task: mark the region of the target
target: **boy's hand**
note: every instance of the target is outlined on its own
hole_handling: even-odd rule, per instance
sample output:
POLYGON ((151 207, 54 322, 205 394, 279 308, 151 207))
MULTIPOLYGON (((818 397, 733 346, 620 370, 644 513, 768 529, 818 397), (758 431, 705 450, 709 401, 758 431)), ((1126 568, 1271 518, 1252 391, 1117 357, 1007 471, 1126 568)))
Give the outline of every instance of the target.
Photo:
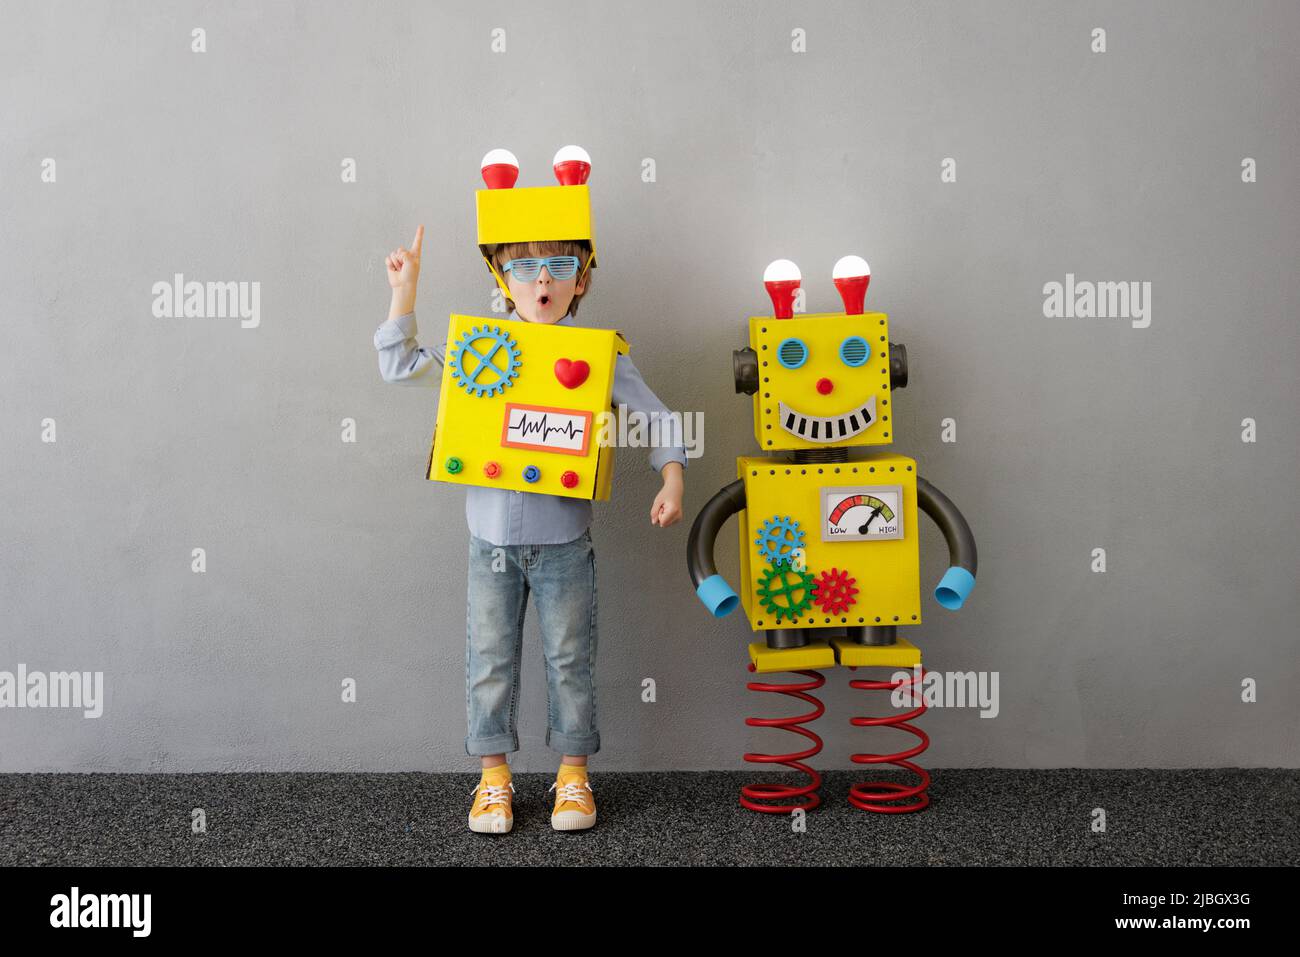
POLYGON ((662 468, 663 484, 651 507, 651 523, 663 527, 671 526, 682 518, 682 499, 684 486, 682 468, 680 462, 669 462, 662 468))
POLYGON ((417 229, 411 250, 401 246, 387 256, 388 278, 391 287, 395 289, 405 286, 413 287, 417 284, 419 272, 421 251, 424 228, 421 224, 417 229))
POLYGON ((388 284, 395 289, 401 286, 414 286, 420 277, 420 248, 424 243, 424 226, 417 226, 415 232, 415 241, 408 250, 405 246, 399 246, 388 254, 388 284))

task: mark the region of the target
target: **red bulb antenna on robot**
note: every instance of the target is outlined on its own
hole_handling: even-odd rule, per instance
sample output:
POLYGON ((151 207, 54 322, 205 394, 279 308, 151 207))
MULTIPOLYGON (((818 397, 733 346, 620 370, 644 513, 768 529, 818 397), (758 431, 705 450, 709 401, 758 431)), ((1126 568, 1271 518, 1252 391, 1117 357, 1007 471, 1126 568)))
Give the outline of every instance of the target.
POLYGON ((489 151, 484 157, 481 164, 481 174, 488 189, 511 189, 519 177, 519 164, 514 154, 506 149, 498 148, 489 151))
MULTIPOLYGON (((519 162, 511 151, 501 148, 488 151, 481 163, 481 174, 488 189, 512 189, 519 178, 519 162)), ((586 184, 591 172, 591 157, 582 147, 570 144, 559 149, 553 159, 553 170, 559 184, 567 186, 586 184)))
MULTIPOLYGON (((832 272, 833 281, 842 299, 846 315, 863 315, 865 297, 870 281, 870 267, 864 258, 850 254, 837 261, 832 272)), ((795 297, 801 286, 802 277, 797 265, 788 259, 778 259, 768 265, 764 273, 764 285, 772 301, 775 319, 793 319, 795 297)))
POLYGON ((591 169, 591 162, 590 157, 584 149, 575 145, 568 145, 558 150, 553 159, 553 170, 560 185, 582 185, 586 183, 589 177, 591 169))
POLYGON ((833 269, 833 281, 843 300, 846 315, 861 315, 864 311, 864 300, 870 280, 870 269, 865 259, 855 255, 849 255, 838 260, 833 269))
POLYGON ((775 319, 793 319, 793 309, 794 297, 801 284, 801 274, 796 264, 788 259, 779 259, 770 263, 765 269, 763 278, 765 287, 772 301, 775 319))

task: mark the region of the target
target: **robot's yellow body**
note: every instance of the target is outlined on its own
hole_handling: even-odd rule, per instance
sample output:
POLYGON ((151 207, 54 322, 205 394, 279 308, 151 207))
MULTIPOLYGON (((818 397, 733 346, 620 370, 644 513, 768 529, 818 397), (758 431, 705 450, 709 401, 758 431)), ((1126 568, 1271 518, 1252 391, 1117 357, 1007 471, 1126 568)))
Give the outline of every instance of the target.
MULTIPOLYGON (((921 621, 915 461, 896 454, 876 453, 851 461, 816 461, 817 456, 757 456, 738 459, 737 476, 743 482, 747 507, 739 516, 743 607, 753 630, 802 628, 817 632, 802 647, 774 650, 761 643, 750 648, 758 671, 835 666, 837 649, 821 637, 844 633, 847 625, 917 624, 921 621)), ((754 396, 755 436, 762 448, 787 451, 887 444, 891 430, 888 325, 884 313, 860 315, 817 314, 784 320, 760 316, 749 319, 750 345, 759 361, 759 387, 754 396)), ((891 649, 889 664, 912 665, 918 659, 913 645, 891 649)))
POLYGON ((942 605, 959 608, 974 581, 974 543, 964 519, 941 492, 919 478, 915 459, 884 450, 850 455, 850 449, 891 444, 894 435, 892 395, 906 383, 906 350, 891 341, 886 313, 860 312, 750 317, 748 348, 736 353, 736 390, 753 394, 754 439, 765 454, 737 460, 737 483, 719 493, 697 520, 688 557, 700 597, 716 615, 734 610, 729 587, 712 571, 711 552, 718 519, 738 512, 742 580, 738 597, 753 630, 763 632, 766 640, 749 646, 755 670, 762 672, 868 664, 911 666, 920 663, 920 651, 898 635, 898 628, 922 623, 919 563, 919 515, 924 509, 939 523, 953 550, 953 565, 935 594, 942 605))

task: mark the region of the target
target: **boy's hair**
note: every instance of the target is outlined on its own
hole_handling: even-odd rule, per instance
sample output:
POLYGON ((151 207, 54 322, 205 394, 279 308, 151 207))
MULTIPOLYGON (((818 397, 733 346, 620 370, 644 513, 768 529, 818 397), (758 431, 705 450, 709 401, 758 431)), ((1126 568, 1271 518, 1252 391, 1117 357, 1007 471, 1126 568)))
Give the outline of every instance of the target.
MULTIPOLYGON (((595 263, 587 264, 592 250, 589 240, 551 240, 522 243, 509 243, 497 244, 490 254, 497 271, 502 272, 504 265, 515 258, 532 257, 539 258, 556 255, 573 255, 579 259, 578 276, 584 278, 584 289, 582 293, 576 293, 569 307, 569 314, 576 316, 581 299, 590 291, 595 263)), ((516 309, 514 302, 507 296, 507 309, 512 312, 516 309)))

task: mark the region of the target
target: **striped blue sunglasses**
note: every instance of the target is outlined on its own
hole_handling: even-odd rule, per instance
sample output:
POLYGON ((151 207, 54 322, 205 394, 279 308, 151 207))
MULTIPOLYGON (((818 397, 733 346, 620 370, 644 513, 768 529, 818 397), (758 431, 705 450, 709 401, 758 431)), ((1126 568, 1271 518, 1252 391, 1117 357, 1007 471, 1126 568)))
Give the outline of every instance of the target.
POLYGON ((578 257, 570 255, 558 255, 542 258, 514 258, 504 265, 503 272, 512 272, 517 280, 524 282, 530 282, 538 278, 542 267, 546 268, 551 277, 557 280, 568 280, 576 275, 579 265, 578 257))

